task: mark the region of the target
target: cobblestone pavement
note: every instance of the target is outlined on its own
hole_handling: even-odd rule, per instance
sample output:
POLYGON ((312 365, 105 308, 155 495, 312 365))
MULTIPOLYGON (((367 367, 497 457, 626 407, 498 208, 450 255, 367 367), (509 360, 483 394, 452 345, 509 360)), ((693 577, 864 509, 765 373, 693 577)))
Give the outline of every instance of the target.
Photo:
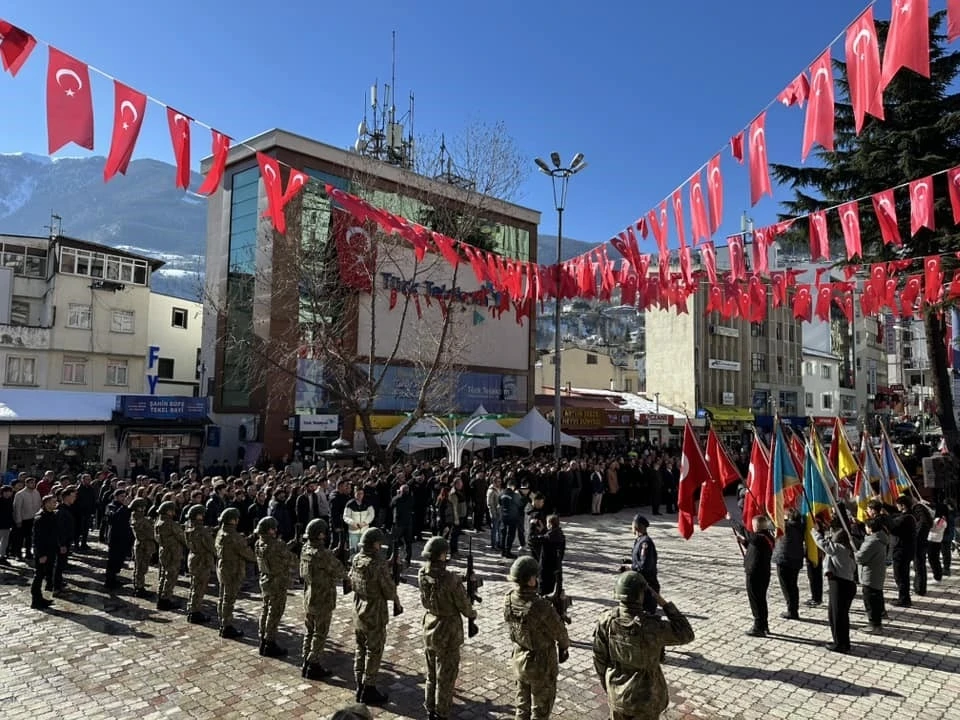
MULTIPOLYGON (((115 596, 101 592, 104 555, 98 544, 98 553, 78 558, 70 595, 43 612, 29 610, 28 572, 21 563, 0 569, 0 716, 6 720, 114 718, 322 717, 352 699, 352 637, 348 598, 340 597, 331 632, 330 654, 325 662, 336 674, 328 684, 303 681, 299 675, 302 606, 298 589, 291 593, 279 641, 292 650, 289 660, 259 658, 255 644, 258 598, 252 581, 238 604, 238 623, 248 636, 242 643, 220 640, 213 629, 186 624, 183 612, 161 613, 150 602, 133 598, 126 588, 115 596)), ((853 607, 853 653, 832 655, 821 646, 830 639, 825 608, 803 609, 801 622, 778 619, 782 606, 775 580, 770 592, 772 637, 760 640, 743 636, 750 624, 740 556, 729 528, 717 526, 685 543, 676 533, 672 516, 652 517, 651 534, 658 544, 662 593, 689 616, 697 634, 695 643, 668 651, 665 669, 673 700, 665 718, 914 718, 960 718, 960 651, 960 615, 957 611, 960 577, 947 578, 905 610, 893 608, 883 637, 861 632, 865 620, 859 595, 853 607)), ((593 625, 602 608, 609 606, 617 563, 630 552, 630 512, 596 518, 582 516, 564 521, 568 544, 565 583, 572 600, 571 657, 561 670, 555 718, 606 718, 605 699, 592 671, 591 642, 593 625)), ((453 718, 512 718, 513 687, 509 645, 501 617, 507 561, 489 551, 481 536, 474 543, 477 568, 485 580, 479 623, 482 633, 465 644, 453 718)), ((406 613, 390 622, 381 688, 391 694, 388 707, 373 712, 377 718, 422 718, 422 673, 419 635, 420 609, 415 587, 408 582, 400 590, 406 613)), ((185 598, 184 578, 176 594, 185 598)), ((405 573, 412 583, 416 567, 405 573)), ((155 569, 147 580, 155 588, 155 569)))

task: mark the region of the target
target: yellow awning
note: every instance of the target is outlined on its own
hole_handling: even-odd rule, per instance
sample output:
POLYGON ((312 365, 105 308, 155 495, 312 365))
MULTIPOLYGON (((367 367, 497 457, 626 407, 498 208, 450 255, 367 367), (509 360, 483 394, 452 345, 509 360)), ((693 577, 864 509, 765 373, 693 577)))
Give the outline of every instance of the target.
POLYGON ((735 421, 738 422, 752 422, 754 418, 752 410, 748 408, 731 407, 723 406, 705 406, 704 409, 708 411, 714 421, 725 422, 735 421))

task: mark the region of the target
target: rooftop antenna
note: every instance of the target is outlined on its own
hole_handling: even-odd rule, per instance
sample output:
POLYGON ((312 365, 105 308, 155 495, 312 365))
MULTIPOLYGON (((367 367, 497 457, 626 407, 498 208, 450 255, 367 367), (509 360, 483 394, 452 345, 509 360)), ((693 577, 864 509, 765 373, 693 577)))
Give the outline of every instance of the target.
POLYGON ((372 112, 371 125, 367 123, 366 103, 363 119, 358 127, 357 138, 353 148, 356 153, 411 171, 414 166, 414 147, 413 132, 414 96, 412 91, 409 96, 409 109, 405 116, 398 118, 395 101, 396 95, 396 31, 392 31, 391 84, 384 84, 382 102, 378 102, 378 82, 374 83, 370 90, 370 108, 372 112), (404 135, 404 120, 409 124, 407 136, 404 135))
POLYGON ((43 226, 47 231, 51 240, 58 238, 62 235, 62 217, 54 213, 51 209, 51 219, 49 225, 43 226))

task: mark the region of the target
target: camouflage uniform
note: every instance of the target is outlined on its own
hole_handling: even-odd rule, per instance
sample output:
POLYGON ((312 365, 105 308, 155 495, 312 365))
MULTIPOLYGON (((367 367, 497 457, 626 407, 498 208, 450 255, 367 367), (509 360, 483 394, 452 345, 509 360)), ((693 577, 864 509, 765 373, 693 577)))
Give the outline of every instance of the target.
POLYGON ((159 549, 159 576, 158 599, 171 600, 183 560, 183 551, 186 546, 186 539, 183 527, 174 519, 162 513, 155 526, 155 532, 159 549))
POLYGON ((261 534, 256 543, 256 559, 260 575, 260 584, 262 600, 262 608, 259 620, 259 636, 261 641, 271 642, 275 640, 277 629, 285 609, 290 580, 291 570, 296 561, 296 557, 281 539, 261 534))
POLYGON ((133 585, 134 591, 142 595, 145 588, 145 577, 152 559, 157 550, 157 545, 153 522, 145 513, 146 503, 138 504, 139 499, 132 502, 130 506, 132 510, 130 521, 134 536, 134 562, 133 585))
POLYGON ((429 561, 420 568, 418 577, 421 602, 426 611, 422 623, 427 672, 425 707, 432 717, 447 718, 452 704, 455 684, 459 670, 460 648, 464 642, 462 616, 473 620, 478 616, 470 601, 461 577, 445 568, 443 562, 429 561))
POLYGON ((325 548, 322 541, 309 540, 303 547, 300 560, 300 573, 304 583, 303 597, 305 617, 305 632, 302 649, 304 662, 318 665, 328 636, 332 614, 336 604, 336 585, 346 575, 346 570, 331 550, 325 548))
POLYGON ((646 583, 638 583, 639 590, 631 597, 619 595, 620 603, 618 607, 607 610, 601 615, 594 633, 593 652, 595 669, 606 692, 612 720, 657 720, 669 704, 668 688, 660 666, 665 646, 684 644, 694 641, 694 633, 688 621, 671 602, 664 605, 666 619, 644 613, 643 602, 646 583))
POLYGON ((221 628, 232 627, 234 605, 246 573, 246 563, 256 562, 256 557, 250 548, 245 537, 237 532, 235 523, 222 523, 215 540, 215 548, 217 559, 217 575, 219 583, 218 613, 221 628))
POLYGON ((365 548, 354 556, 349 574, 354 593, 354 616, 356 648, 354 668, 358 686, 374 686, 386 640, 386 631, 388 620, 388 601, 399 602, 396 586, 393 582, 388 564, 375 550, 365 548))
POLYGON ((516 720, 545 720, 549 718, 555 701, 558 672, 558 650, 567 652, 570 643, 566 627, 551 602, 538 596, 536 587, 516 585, 505 597, 504 608, 504 617, 514 644, 513 661, 517 677, 517 701, 516 720))
POLYGON ((199 613, 216 561, 214 542, 214 537, 210 529, 204 525, 204 517, 191 519, 186 530, 186 540, 189 551, 188 558, 188 568, 190 575, 190 589, 188 609, 188 613, 199 613))

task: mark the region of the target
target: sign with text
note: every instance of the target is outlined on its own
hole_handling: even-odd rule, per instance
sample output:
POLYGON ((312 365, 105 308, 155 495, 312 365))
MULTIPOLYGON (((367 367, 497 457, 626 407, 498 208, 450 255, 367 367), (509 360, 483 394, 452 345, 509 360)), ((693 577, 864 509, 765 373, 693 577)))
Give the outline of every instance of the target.
POLYGON ((740 362, 717 359, 712 359, 708 359, 708 369, 739 372, 741 368, 741 364, 740 362))
POLYGON ((301 433, 337 433, 339 430, 339 415, 333 414, 305 414, 295 416, 295 420, 297 424, 297 430, 301 433))
POLYGON ((131 420, 202 420, 206 418, 208 411, 207 397, 169 396, 138 396, 122 395, 117 397, 116 411, 122 418, 131 420))

